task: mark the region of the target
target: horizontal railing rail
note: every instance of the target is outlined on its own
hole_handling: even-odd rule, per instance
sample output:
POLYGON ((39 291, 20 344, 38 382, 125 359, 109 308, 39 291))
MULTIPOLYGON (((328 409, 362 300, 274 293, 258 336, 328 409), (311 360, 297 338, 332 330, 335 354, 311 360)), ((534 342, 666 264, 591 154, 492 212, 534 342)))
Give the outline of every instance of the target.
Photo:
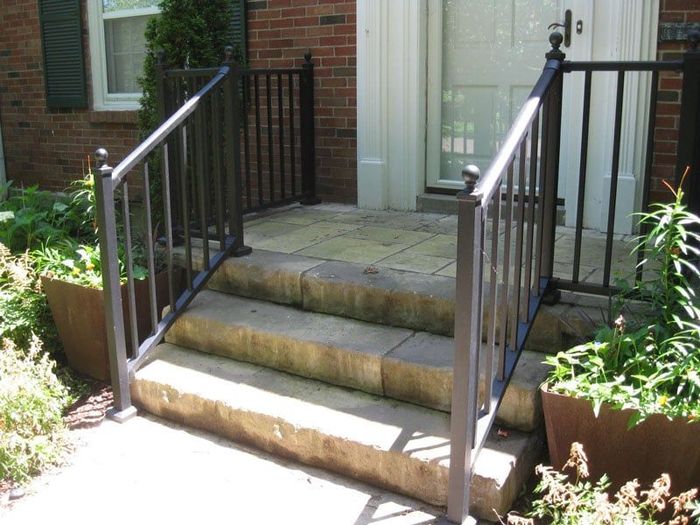
POLYGON ((240 162, 239 134, 235 126, 239 111, 237 66, 229 63, 220 68, 210 68, 197 71, 200 79, 179 107, 151 134, 114 168, 107 165, 108 153, 101 149, 96 154, 98 167, 95 183, 111 380, 114 392, 115 419, 125 419, 133 413, 129 389, 130 376, 139 368, 173 323, 229 255, 244 255, 251 251, 244 245, 240 175, 236 172, 240 162), (139 333, 137 313, 141 304, 146 304, 150 321, 149 333, 139 333), (146 297, 136 296, 137 270, 142 264, 147 282, 146 297), (143 206, 135 211, 131 197, 132 186, 140 194, 143 206), (122 280, 125 291, 126 310, 122 302, 122 280), (159 260, 164 269, 163 274, 158 273, 159 260), (125 277, 121 276, 120 265, 125 268, 125 277))

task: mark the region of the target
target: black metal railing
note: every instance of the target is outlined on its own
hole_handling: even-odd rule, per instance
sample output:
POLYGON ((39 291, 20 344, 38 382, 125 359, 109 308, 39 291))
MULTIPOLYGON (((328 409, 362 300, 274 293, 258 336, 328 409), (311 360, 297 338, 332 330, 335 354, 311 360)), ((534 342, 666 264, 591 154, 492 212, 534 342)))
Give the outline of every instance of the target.
MULTIPOLYGON (((234 64, 230 64, 233 81, 237 86, 233 127, 239 131, 239 141, 237 169, 241 177, 244 214, 298 201, 308 205, 320 202, 316 195, 315 176, 314 79, 314 66, 311 60, 311 54, 306 52, 302 68, 270 69, 247 69, 234 64)), ((160 57, 160 95, 162 115, 170 115, 204 84, 214 69, 166 69, 166 58, 160 57)))
POLYGON ((455 321, 455 349, 451 422, 451 450, 447 518, 461 524, 468 515, 472 467, 487 437, 543 296, 549 289, 552 272, 561 113, 562 82, 561 67, 564 54, 558 50, 563 37, 557 33, 550 38, 553 48, 548 54, 544 71, 517 116, 497 155, 481 179, 477 166, 468 166, 463 173, 467 188, 458 194, 458 230, 455 321), (538 149, 541 144, 548 144, 547 148, 538 149))
MULTIPOLYGON (((640 211, 646 211, 648 207, 654 150, 654 137, 658 97, 659 71, 683 71, 683 61, 656 62, 566 62, 563 66, 563 73, 584 72, 584 87, 580 153, 579 172, 577 187, 576 219, 573 260, 570 279, 557 277, 557 288, 589 293, 607 295, 616 290, 612 282, 612 263, 616 213, 620 175, 620 165, 625 81, 630 73, 648 72, 651 74, 649 103, 649 117, 646 130, 644 167, 641 176, 642 186, 640 211), (605 245, 602 268, 602 279, 598 282, 581 282, 581 258, 584 227, 584 204, 586 197, 586 183, 588 167, 588 148, 590 132, 590 108, 592 92, 593 74, 603 72, 616 72, 616 85, 610 187, 607 205, 607 223, 605 229, 605 245)), ((642 280, 642 266, 636 266, 635 279, 642 280)), ((641 263, 644 258, 644 253, 641 249, 637 254, 637 263, 641 263)))
MULTIPOLYGON (((563 39, 560 33, 550 35, 551 50, 547 55, 544 70, 516 118, 499 151, 482 178, 476 166, 467 166, 463 172, 466 188, 458 194, 458 232, 456 290, 454 379, 451 418, 451 452, 447 518, 461 524, 468 514, 469 490, 473 465, 493 423, 498 407, 518 360, 535 315, 545 297, 555 299, 561 289, 608 295, 615 290, 611 282, 611 269, 620 168, 625 78, 633 72, 650 74, 649 117, 642 141, 645 146, 640 211, 647 211, 654 156, 658 88, 660 71, 683 73, 676 177, 689 165, 691 169, 690 188, 686 188, 691 209, 697 209, 699 188, 700 134, 700 34, 693 35, 691 48, 681 60, 652 62, 564 62, 565 55, 559 49, 563 39), (613 72, 617 74, 611 168, 601 282, 580 282, 583 230, 583 211, 586 194, 591 97, 594 73, 613 72), (574 72, 584 72, 583 106, 576 206, 577 210, 571 279, 554 276, 557 218, 557 194, 560 169, 563 89, 566 76, 574 72)), ((642 268, 637 264, 634 279, 642 279, 642 268)), ((638 264, 644 259, 644 252, 636 254, 638 264)))
POLYGON ((236 171, 236 150, 239 135, 235 127, 237 85, 230 64, 218 69, 190 93, 187 100, 141 144, 113 169, 107 163, 107 151, 98 149, 95 183, 111 380, 114 392, 115 419, 125 419, 133 413, 129 389, 129 378, 163 337, 169 327, 203 287, 225 258, 232 254, 241 255, 251 252, 243 243, 241 184, 236 171), (135 290, 137 247, 133 241, 138 229, 135 222, 142 227, 140 248, 145 252, 144 263, 147 274, 151 332, 143 341, 138 340, 136 309, 137 298, 135 290), (167 275, 166 299, 159 298, 156 284, 158 259, 167 275), (137 215, 131 208, 130 190, 133 185, 141 195, 144 202, 137 222, 131 219, 137 215), (184 245, 184 283, 180 285, 180 270, 174 259, 176 242, 184 245), (124 264, 126 295, 129 306, 127 320, 122 315, 122 304, 120 267, 124 264), (193 246, 201 247, 201 271, 194 272, 193 246), (129 323, 132 355, 127 357, 125 322, 129 323), (160 181, 162 195, 154 195, 154 177, 160 181), (164 301, 169 311, 161 318, 158 305, 164 301), (151 166, 159 167, 155 174, 151 166), (174 195, 174 186, 180 190, 174 195))

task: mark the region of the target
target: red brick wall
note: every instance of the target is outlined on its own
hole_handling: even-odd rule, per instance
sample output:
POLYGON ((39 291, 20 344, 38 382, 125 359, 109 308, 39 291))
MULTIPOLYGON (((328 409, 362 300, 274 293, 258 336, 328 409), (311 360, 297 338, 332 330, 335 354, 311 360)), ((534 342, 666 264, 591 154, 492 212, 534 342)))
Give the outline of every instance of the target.
MULTIPOLYGON (((63 190, 70 181, 79 177, 85 157, 92 154, 98 147, 106 147, 110 152, 110 162, 115 165, 136 143, 135 112, 96 112, 88 110, 49 110, 46 106, 43 71, 43 62, 37 0, 3 0, 0 10, 0 122, 4 141, 7 175, 17 187, 38 184, 47 189, 63 190)), ((89 59, 87 39, 87 24, 84 20, 85 55, 89 86, 89 59)), ((87 11, 83 5, 84 17, 87 11)))
MULTIPOLYGON (((664 72, 660 74, 654 148, 654 157, 650 190, 650 201, 668 201, 671 196, 669 192, 661 182, 665 180, 673 183, 677 168, 676 163, 678 148, 678 134, 680 117, 681 101, 682 75, 669 72, 664 72)), ((700 0, 661 0, 660 7, 660 23, 677 23, 700 22, 700 0)), ((658 45, 658 59, 663 60, 677 60, 681 58, 683 52, 688 46, 687 42, 681 41, 661 41, 658 45)))
POLYGON ((248 59, 251 67, 301 67, 306 49, 311 51, 315 68, 316 169, 317 192, 323 200, 339 202, 356 202, 356 31, 356 0, 259 0, 248 2, 248 59))

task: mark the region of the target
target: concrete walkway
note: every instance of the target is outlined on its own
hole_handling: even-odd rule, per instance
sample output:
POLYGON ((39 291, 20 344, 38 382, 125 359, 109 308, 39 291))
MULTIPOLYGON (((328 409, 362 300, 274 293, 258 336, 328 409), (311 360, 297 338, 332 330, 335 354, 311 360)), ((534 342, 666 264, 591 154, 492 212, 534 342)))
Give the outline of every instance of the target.
POLYGON ((95 524, 244 524, 407 525, 435 523, 440 510, 427 505, 315 469, 280 460, 209 434, 184 428, 147 415, 121 425, 107 420, 95 428, 73 432, 79 443, 67 466, 38 478, 28 489, 27 495, 8 508, 5 501, 0 506, 0 522, 4 525, 22 525, 46 523, 95 524))

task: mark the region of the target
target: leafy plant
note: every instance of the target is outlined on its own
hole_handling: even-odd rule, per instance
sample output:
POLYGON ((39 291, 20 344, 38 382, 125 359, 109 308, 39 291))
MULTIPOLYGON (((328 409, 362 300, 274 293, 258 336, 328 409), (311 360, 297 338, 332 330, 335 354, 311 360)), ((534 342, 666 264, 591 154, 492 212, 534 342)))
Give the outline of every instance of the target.
POLYGON ((55 365, 44 351, 40 340, 34 335, 26 353, 8 339, 4 340, 0 355, 0 479, 20 483, 24 483, 47 466, 59 461, 65 446, 65 429, 62 418, 63 410, 73 399, 68 390, 55 374, 55 365))
POLYGON ((618 409, 631 408, 637 411, 630 421, 631 426, 654 413, 700 421, 700 306, 696 292, 700 271, 694 262, 700 254, 700 218, 689 212, 683 204, 682 182, 677 190, 670 188, 675 198, 670 204, 654 204, 650 213, 641 214, 640 224, 647 228, 647 233, 639 238, 633 253, 642 250, 646 258, 640 263, 651 275, 651 279, 637 282, 620 297, 622 303, 633 294, 647 299, 650 309, 629 327, 621 314, 612 326, 601 329, 593 340, 548 358, 547 362, 553 367, 548 379, 549 391, 591 399, 596 413, 604 402, 618 409))
POLYGON ((36 185, 13 194, 0 204, 0 241, 15 253, 34 248, 43 243, 64 235, 64 230, 72 230, 65 212, 68 206, 63 199, 58 198, 49 192, 40 190, 36 185))
POLYGON ((586 453, 580 444, 575 442, 571 447, 569 459, 563 470, 569 469, 576 479, 571 480, 571 475, 557 471, 548 466, 538 465, 535 472, 542 478, 534 492, 542 496, 533 502, 531 511, 526 518, 511 513, 507 518, 507 525, 534 525, 539 522, 554 525, 652 525, 663 523, 670 525, 687 525, 693 520, 700 524, 700 505, 697 499, 698 489, 693 489, 672 498, 670 490, 671 484, 669 476, 665 474, 655 481, 649 489, 640 492, 640 485, 637 479, 625 483, 611 500, 607 491, 611 485, 605 476, 593 484, 589 479, 586 453), (662 522, 658 516, 668 508, 674 509, 671 521, 662 522))
POLYGON ((48 344, 52 350, 59 348, 58 338, 47 302, 41 288, 41 283, 27 252, 20 255, 12 255, 9 249, 0 243, 0 339, 10 339, 13 343, 22 348, 27 347, 35 334, 48 344))

